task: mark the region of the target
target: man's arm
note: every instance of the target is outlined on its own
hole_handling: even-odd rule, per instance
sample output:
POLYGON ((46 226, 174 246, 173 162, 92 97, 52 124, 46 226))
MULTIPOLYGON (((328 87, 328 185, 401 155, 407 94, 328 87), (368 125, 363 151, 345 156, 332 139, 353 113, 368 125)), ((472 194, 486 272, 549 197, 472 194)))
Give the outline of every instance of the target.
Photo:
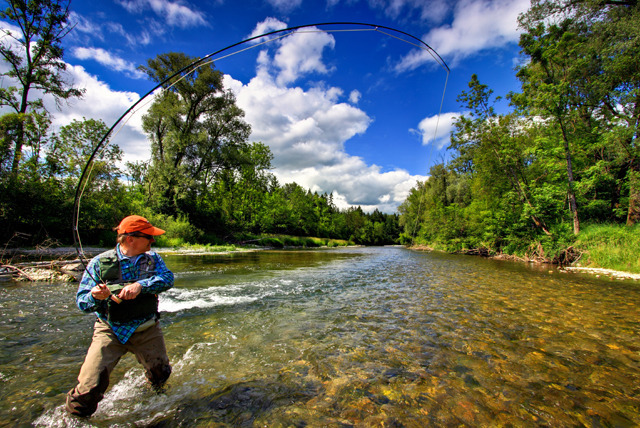
POLYGON ((99 311, 101 309, 106 308, 106 303, 110 293, 106 285, 97 283, 96 281, 100 276, 97 259, 93 258, 90 262, 85 270, 81 280, 79 286, 76 296, 76 303, 80 310, 87 313, 99 311))
POLYGON ((141 279, 131 284, 126 285, 117 296, 125 300, 135 299, 140 293, 155 294, 165 291, 173 287, 174 281, 174 275, 168 268, 160 256, 155 253, 151 253, 151 255, 154 259, 155 269, 155 274, 149 278, 141 279))

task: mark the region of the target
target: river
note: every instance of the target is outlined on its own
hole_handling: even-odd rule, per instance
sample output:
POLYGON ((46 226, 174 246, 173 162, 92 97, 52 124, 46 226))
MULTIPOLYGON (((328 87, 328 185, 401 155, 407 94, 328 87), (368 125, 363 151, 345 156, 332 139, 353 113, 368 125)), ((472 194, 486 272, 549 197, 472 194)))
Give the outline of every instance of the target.
POLYGON ((81 313, 73 302, 77 284, 0 284, 0 426, 121 427, 233 427, 240 426, 295 427, 547 426, 629 427, 640 425, 640 284, 558 272, 553 268, 472 257, 410 251, 399 246, 288 251, 265 251, 219 255, 165 255, 165 260, 176 275, 175 287, 160 296, 161 320, 174 373, 161 395, 146 387, 143 372, 131 353, 123 358, 112 375, 110 388, 92 419, 69 418, 61 408, 67 391, 73 387, 91 337, 93 316, 81 313))

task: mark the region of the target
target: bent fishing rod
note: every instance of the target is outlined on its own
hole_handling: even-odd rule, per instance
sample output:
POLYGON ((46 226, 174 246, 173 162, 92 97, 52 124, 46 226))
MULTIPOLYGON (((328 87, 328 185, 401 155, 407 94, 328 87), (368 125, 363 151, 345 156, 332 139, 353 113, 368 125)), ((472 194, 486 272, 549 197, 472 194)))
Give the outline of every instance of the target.
MULTIPOLYGON (((438 53, 425 42, 419 38, 401 30, 386 26, 367 23, 353 22, 327 22, 295 26, 269 32, 240 41, 204 56, 196 60, 175 72, 150 89, 147 93, 131 105, 115 122, 104 135, 95 147, 82 171, 76 188, 73 208, 72 231, 74 243, 78 256, 86 271, 86 266, 78 228, 80 209, 80 201, 85 188, 90 178, 90 172, 93 161, 99 152, 105 147, 109 137, 126 116, 130 113, 144 100, 160 88, 167 89, 171 87, 170 82, 178 76, 193 72, 213 57, 229 50, 262 38, 279 35, 284 37, 304 28, 334 26, 355 26, 366 27, 370 31, 376 31, 427 51, 446 72, 448 77, 450 69, 446 63, 438 53), (399 36, 410 38, 406 40, 399 36), (395 34, 386 33, 387 31, 395 34)), ((337 31, 364 31, 355 29, 336 30, 337 31)))

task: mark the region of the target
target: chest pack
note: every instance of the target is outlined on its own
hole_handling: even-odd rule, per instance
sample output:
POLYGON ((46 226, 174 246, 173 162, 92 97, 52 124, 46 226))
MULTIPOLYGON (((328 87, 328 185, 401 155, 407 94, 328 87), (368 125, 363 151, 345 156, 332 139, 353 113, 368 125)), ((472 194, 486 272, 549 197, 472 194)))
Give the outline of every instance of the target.
MULTIPOLYGON (((140 256, 139 267, 139 278, 123 283, 121 267, 115 248, 99 255, 100 274, 102 280, 107 286, 113 295, 118 295, 127 284, 135 282, 140 279, 144 279, 152 276, 155 269, 155 261, 151 256, 145 253, 140 256)), ((121 323, 141 319, 145 319, 158 314, 158 298, 156 294, 140 293, 135 299, 127 300, 122 300, 120 304, 108 298, 106 313, 100 312, 111 322, 121 323)))

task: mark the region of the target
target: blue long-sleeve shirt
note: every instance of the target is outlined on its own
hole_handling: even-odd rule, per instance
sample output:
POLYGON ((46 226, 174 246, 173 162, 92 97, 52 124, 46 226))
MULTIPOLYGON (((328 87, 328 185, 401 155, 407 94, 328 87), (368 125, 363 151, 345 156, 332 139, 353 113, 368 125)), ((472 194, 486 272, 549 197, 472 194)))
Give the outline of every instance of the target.
MULTIPOLYGON (((147 319, 135 320, 121 323, 111 322, 103 315, 106 311, 108 299, 98 300, 91 295, 91 289, 99 283, 95 281, 101 279, 100 268, 100 255, 95 257, 90 261, 80 282, 76 297, 76 303, 80 310, 88 313, 95 312, 98 317, 109 325, 121 343, 126 343, 131 336, 140 325, 152 318, 150 315, 147 319)), ((119 243, 116 247, 116 253, 119 260, 122 274, 122 280, 141 283, 142 288, 141 293, 157 294, 173 287, 174 281, 174 274, 169 271, 161 257, 156 252, 147 252, 155 261, 154 275, 144 279, 138 279, 140 275, 140 264, 141 256, 128 257, 122 254, 119 243)))

